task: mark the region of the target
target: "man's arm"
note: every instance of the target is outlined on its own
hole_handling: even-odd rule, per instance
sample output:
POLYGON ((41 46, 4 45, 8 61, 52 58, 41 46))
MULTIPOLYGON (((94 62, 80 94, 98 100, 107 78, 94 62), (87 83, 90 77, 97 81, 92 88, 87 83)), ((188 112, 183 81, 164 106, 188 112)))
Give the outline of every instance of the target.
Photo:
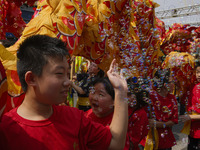
POLYGON ((182 115, 178 118, 183 122, 185 122, 191 120, 200 120, 200 114, 198 115, 190 115, 186 114, 188 115, 182 115))
POLYGON ((163 128, 168 127, 172 127, 175 123, 172 121, 171 120, 166 122, 158 121, 157 121, 153 119, 149 119, 149 123, 150 127, 163 128))
POLYGON ((113 117, 112 121, 110 125, 110 129, 112 136, 111 142, 109 148, 109 150, 113 150, 124 149, 126 138, 127 131, 128 125, 128 104, 126 100, 127 96, 127 85, 126 80, 121 76, 123 75, 119 75, 116 70, 116 65, 115 60, 113 60, 110 67, 109 71, 107 73, 108 77, 114 88, 115 92, 114 114, 113 117))
POLYGON ((73 88, 80 94, 86 94, 84 90, 80 87, 75 84, 71 81, 71 83, 70 83, 73 88))

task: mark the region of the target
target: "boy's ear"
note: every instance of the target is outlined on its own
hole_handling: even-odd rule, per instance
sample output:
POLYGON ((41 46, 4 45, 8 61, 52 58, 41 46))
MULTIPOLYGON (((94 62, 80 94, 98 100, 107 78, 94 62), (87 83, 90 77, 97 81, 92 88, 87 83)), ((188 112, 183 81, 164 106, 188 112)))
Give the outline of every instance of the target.
POLYGON ((36 84, 35 81, 35 75, 31 72, 33 71, 27 71, 25 75, 25 80, 27 84, 27 85, 34 86, 36 84))

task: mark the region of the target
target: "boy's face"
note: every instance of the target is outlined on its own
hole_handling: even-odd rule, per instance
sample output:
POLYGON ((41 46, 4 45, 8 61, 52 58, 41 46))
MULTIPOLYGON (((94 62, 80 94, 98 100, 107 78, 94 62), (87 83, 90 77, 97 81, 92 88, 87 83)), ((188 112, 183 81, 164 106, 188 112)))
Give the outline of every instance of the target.
POLYGON ((200 67, 199 65, 196 69, 196 78, 199 83, 200 81, 200 67))
POLYGON ((53 58, 49 57, 48 59, 48 63, 43 67, 42 75, 38 77, 37 75, 36 80, 35 94, 36 98, 40 103, 45 104, 51 104, 49 105, 55 104, 59 104, 65 101, 67 97, 70 85, 69 78, 69 65, 67 60, 68 59, 64 57, 63 59, 59 58, 53 58))

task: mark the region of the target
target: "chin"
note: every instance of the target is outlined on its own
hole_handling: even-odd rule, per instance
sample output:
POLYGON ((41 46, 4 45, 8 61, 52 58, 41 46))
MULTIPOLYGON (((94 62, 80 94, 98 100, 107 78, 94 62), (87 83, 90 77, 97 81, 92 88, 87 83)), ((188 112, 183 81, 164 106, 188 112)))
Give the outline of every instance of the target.
POLYGON ((64 100, 55 101, 54 104, 57 105, 64 103, 66 100, 67 99, 62 99, 64 100))

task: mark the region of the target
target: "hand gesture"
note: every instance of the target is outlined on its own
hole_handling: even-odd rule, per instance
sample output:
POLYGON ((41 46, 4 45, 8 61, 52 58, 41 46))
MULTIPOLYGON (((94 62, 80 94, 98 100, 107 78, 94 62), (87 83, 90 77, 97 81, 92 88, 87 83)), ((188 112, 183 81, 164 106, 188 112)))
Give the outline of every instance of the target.
POLYGON ((115 59, 113 59, 113 61, 111 63, 109 70, 107 71, 107 75, 110 81, 113 86, 114 89, 124 90, 128 91, 127 83, 125 79, 122 75, 122 71, 120 71, 120 74, 118 73, 117 68, 118 64, 117 64, 115 59))

